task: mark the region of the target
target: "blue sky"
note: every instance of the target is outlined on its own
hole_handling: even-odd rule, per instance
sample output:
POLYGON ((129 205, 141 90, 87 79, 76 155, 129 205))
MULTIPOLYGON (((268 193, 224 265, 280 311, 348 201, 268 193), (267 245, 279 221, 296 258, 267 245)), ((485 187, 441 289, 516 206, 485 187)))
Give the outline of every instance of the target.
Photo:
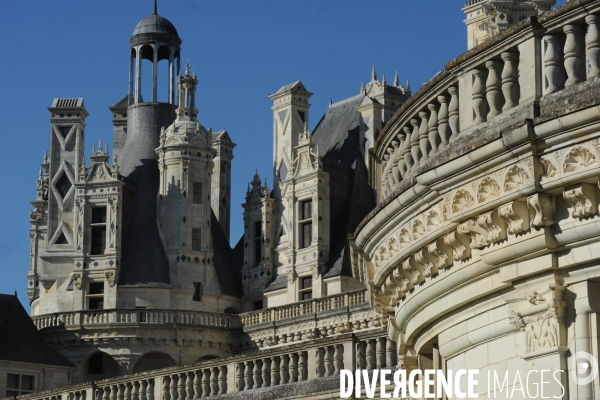
MULTIPOLYGON (((370 80, 371 67, 375 64, 380 77, 385 74, 389 83, 398 69, 402 83, 410 80, 413 92, 443 68, 444 64, 466 50, 466 31, 461 0, 295 0, 230 0, 210 1, 188 0, 158 0, 158 12, 175 25, 182 40, 182 63, 188 61, 197 72, 199 81, 197 96, 200 123, 215 130, 227 129, 237 146, 233 163, 232 214, 232 243, 242 235, 242 208, 247 182, 251 181, 255 168, 272 182, 272 102, 267 96, 286 84, 300 79, 311 93, 310 129, 317 124, 331 99, 336 102, 359 93, 361 82, 370 80)), ((49 146, 50 123, 47 108, 55 97, 83 97, 89 114, 86 131, 86 154, 100 138, 112 144, 111 114, 107 108, 127 94, 129 37, 137 23, 153 11, 152 0, 110 0, 96 1, 64 0, 42 1, 0 0, 0 36, 3 40, 0 68, 0 109, 3 149, 0 159, 0 178, 2 183, 0 239, 1 269, 0 293, 11 293, 16 289, 22 302, 29 303, 25 292, 29 247, 29 201, 35 198, 35 183, 43 153, 49 146)))

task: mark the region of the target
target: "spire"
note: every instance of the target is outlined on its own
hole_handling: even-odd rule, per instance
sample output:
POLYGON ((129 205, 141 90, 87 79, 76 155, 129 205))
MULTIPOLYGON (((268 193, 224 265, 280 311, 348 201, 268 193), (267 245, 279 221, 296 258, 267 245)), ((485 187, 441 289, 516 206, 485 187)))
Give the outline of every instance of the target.
POLYGON ((364 82, 361 82, 361 86, 360 91, 361 94, 364 93, 365 89, 364 84, 364 82))
POLYGON ((154 13, 152 14, 157 15, 157 0, 154 0, 154 13))
POLYGON ((331 107, 333 103, 332 100, 332 98, 330 98, 329 107, 331 107))
POLYGON ((400 86, 399 79, 398 71, 396 70, 394 81, 394 85, 395 87, 399 87, 400 86))
POLYGON ((387 84, 385 76, 385 74, 383 74, 382 83, 384 85, 386 85, 387 84))
POLYGON ((377 75, 375 67, 375 65, 373 65, 371 79, 372 77, 372 81, 376 81, 377 79, 377 75))

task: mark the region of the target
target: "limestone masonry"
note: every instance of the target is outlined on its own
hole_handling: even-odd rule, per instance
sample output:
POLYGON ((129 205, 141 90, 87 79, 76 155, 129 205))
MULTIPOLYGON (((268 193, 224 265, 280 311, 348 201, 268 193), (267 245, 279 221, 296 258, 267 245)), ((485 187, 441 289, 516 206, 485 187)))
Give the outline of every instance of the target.
MULTIPOLYGON (((114 129, 112 151, 100 142, 86 159, 84 145, 87 112, 82 99, 54 99, 50 111, 50 149, 42 161, 30 223, 31 253, 27 292, 31 303, 31 319, 47 343, 67 361, 53 367, 57 379, 44 378, 36 364, 0 368, 0 395, 46 400, 185 400, 216 396, 235 399, 339 398, 339 372, 343 369, 475 369, 498 372, 556 371, 561 385, 548 386, 544 395, 573 399, 600 399, 600 379, 577 384, 574 377, 595 371, 575 369, 577 352, 600 358, 600 215, 598 210, 600 166, 600 0, 575 0, 553 9, 555 0, 470 0, 465 6, 469 51, 456 58, 414 94, 395 77, 390 84, 373 69, 370 82, 354 96, 329 106, 312 133, 308 130, 311 92, 298 80, 273 93, 273 177, 253 176, 243 206, 244 235, 230 248, 231 199, 231 171, 234 166, 235 132, 214 132, 201 124, 196 106, 197 76, 190 65, 180 66, 182 42, 173 24, 155 12, 138 23, 130 40, 129 93, 110 108, 114 129), (153 80, 152 98, 141 98, 142 78, 153 80), (169 88, 168 103, 157 102, 158 81, 169 88), (166 76, 158 76, 158 62, 168 63, 166 76), (152 61, 153 70, 141 71, 142 58, 152 61), (31 382, 31 389, 8 387, 19 382, 31 382)), ((490 396, 485 382, 477 388, 481 398, 490 396)))

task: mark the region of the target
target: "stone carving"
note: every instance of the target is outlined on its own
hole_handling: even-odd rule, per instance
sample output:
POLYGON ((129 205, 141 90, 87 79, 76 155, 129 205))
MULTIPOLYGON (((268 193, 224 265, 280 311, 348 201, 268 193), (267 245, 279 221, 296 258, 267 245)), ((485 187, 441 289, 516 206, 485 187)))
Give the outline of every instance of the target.
POLYGON ((564 64, 568 77, 565 86, 568 87, 582 82, 586 80, 585 60, 585 54, 584 50, 586 26, 571 24, 573 25, 566 25, 562 28, 566 35, 566 38, 564 50, 564 64))
POLYGON ((563 172, 565 173, 574 172, 582 169, 591 167, 597 165, 597 161, 596 157, 590 150, 585 147, 581 146, 577 146, 569 151, 566 155, 563 164, 563 172))
POLYGON ((550 226, 554 224, 554 216, 555 212, 554 205, 554 198, 550 195, 538 193, 527 198, 528 207, 532 217, 531 220, 531 226, 538 228, 545 226, 550 226))
POLYGON ((421 282, 422 281, 422 277, 421 273, 410 264, 410 260, 408 257, 407 259, 403 261, 402 266, 404 270, 408 272, 411 276, 411 283, 415 285, 421 282))
POLYGON ((444 243, 452 249, 454 261, 459 261, 468 258, 470 255, 470 249, 468 244, 463 243, 463 240, 457 236, 457 232, 453 231, 444 237, 444 243))
POLYGON ((514 201, 499 207, 498 214, 508 223, 507 232, 508 234, 515 235, 527 231, 529 227, 528 226, 529 217, 526 203, 521 201, 514 201))
POLYGON ((289 267, 286 271, 286 275, 288 280, 289 285, 290 284, 294 283, 296 276, 296 275, 295 271, 293 267, 289 267))
POLYGON ((544 167, 544 173, 543 177, 548 178, 553 178, 557 176, 558 175, 558 171, 553 161, 553 156, 552 158, 547 156, 542 156, 541 159, 542 164, 544 167))
POLYGON ((510 51, 501 53, 501 57, 504 62, 503 70, 501 75, 502 81, 502 91, 506 102, 503 107, 503 112, 518 105, 519 102, 520 92, 518 80, 518 71, 519 53, 517 52, 510 51))
POLYGON ((486 118, 491 118, 502 113, 503 97, 501 90, 501 84, 500 71, 503 63, 499 60, 490 60, 485 63, 486 68, 488 69, 488 74, 486 84, 487 92, 486 96, 489 107, 489 112, 486 118))
POLYGON ((492 211, 479 216, 477 220, 473 219, 468 220, 457 227, 457 232, 470 238, 471 242, 470 244, 471 248, 482 248, 492 243, 499 241, 503 239, 503 232, 501 228, 492 218, 492 211))
POLYGON ((465 189, 460 189, 456 191, 452 200, 452 209, 453 213, 458 213, 462 211, 470 208, 474 205, 474 201, 472 195, 465 189))
POLYGON ((424 277, 429 277, 437 273, 437 268, 425 257, 423 253, 424 249, 421 249, 414 254, 413 257, 416 263, 422 266, 424 270, 423 273, 424 277))
POLYGON ((572 207, 572 211, 571 212, 572 218, 577 218, 581 219, 596 213, 596 188, 590 184, 583 183, 573 187, 567 188, 563 193, 564 199, 568 201, 572 207))
POLYGON ((82 288, 83 282, 83 274, 81 273, 73 273, 72 276, 75 287, 79 290, 83 289, 82 288))
POLYGON ((105 276, 110 287, 114 287, 114 286, 116 282, 116 276, 115 272, 107 272, 106 271, 105 276))
POLYGON ((563 71, 562 49, 563 45, 563 39, 561 35, 555 34, 544 36, 544 41, 546 44, 546 49, 544 57, 544 73, 546 78, 547 84, 544 94, 551 94, 564 88, 565 79, 563 71))
POLYGON ((600 36, 598 26, 598 15, 588 15, 584 18, 588 26, 588 31, 586 40, 587 44, 586 48, 587 52, 587 57, 590 67, 589 78, 594 78, 600 76, 600 36))
POLYGON ((500 188, 496 180, 491 177, 486 177, 481 180, 478 186, 477 193, 477 198, 479 203, 483 202, 500 195, 500 188))
POLYGON ((434 241, 427 246, 427 250, 431 256, 435 258, 436 262, 435 263, 435 267, 439 270, 444 268, 449 265, 449 258, 447 254, 439 248, 437 241, 434 241))
POLYGON ((504 182, 504 191, 511 191, 517 189, 522 186, 529 185, 532 181, 529 176, 525 169, 518 165, 514 165, 507 170, 505 175, 504 182))

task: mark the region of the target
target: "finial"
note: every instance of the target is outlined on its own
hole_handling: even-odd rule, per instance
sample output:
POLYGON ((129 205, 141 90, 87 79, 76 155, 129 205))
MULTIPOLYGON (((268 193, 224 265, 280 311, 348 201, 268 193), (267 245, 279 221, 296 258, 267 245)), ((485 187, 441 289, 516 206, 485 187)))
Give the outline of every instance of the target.
POLYGON ((190 65, 189 62, 186 65, 186 71, 185 75, 188 76, 189 76, 190 65))
POLYGON ((400 86, 399 79, 398 71, 396 70, 394 81, 394 85, 395 87, 399 87, 400 86))
POLYGON ((95 152, 95 144, 93 144, 92 147, 92 154, 96 153, 95 152))
POLYGON ((309 133, 307 121, 305 121, 304 124, 304 133, 309 133))
POLYGON ((360 93, 363 93, 365 89, 364 84, 364 82, 361 82, 361 83, 360 93))
POLYGON ((377 79, 377 75, 375 65, 373 65, 372 72, 372 77, 371 75, 372 81, 376 81, 377 79))
POLYGON ((43 169, 40 165, 39 178, 41 181, 43 178, 43 169))
POLYGON ((406 90, 409 94, 411 91, 410 81, 408 80, 407 79, 406 90))
POLYGON ((196 70, 193 70, 193 77, 196 78, 196 70))
POLYGON ((154 0, 154 15, 157 15, 157 0, 154 0))
POLYGON ((108 143, 106 143, 105 146, 105 152, 108 156, 108 143))
POLYGON ((382 83, 384 85, 386 85, 387 84, 385 76, 385 74, 383 74, 382 83))
POLYGON ((333 103, 332 100, 332 98, 330 98, 329 107, 331 107, 333 103))
POLYGON ((99 142, 98 151, 101 152, 102 150, 102 140, 100 137, 99 142))

